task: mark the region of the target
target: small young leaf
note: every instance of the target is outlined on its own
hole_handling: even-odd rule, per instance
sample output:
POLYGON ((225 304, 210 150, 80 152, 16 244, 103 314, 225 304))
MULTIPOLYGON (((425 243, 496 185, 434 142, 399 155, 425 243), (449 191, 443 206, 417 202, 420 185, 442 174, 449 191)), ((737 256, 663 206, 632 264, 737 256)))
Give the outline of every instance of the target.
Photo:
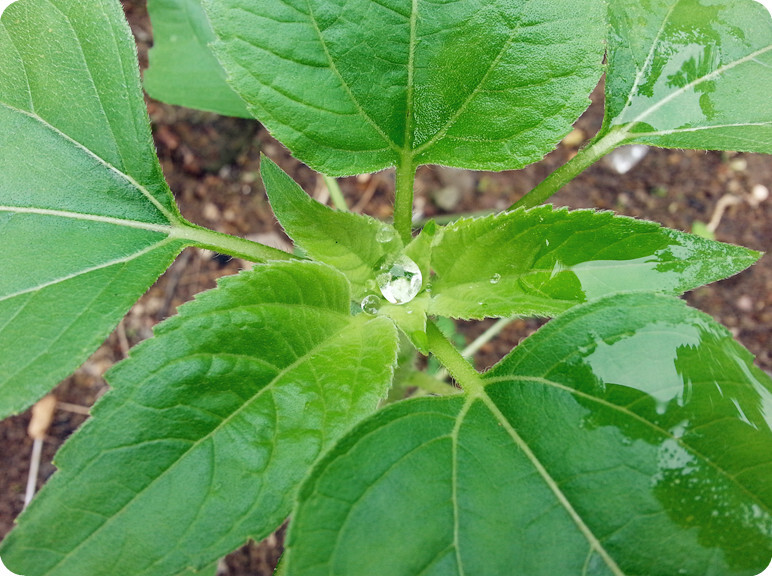
POLYGON ((167 267, 184 244, 174 239, 174 225, 181 220, 155 154, 139 82, 135 45, 119 4, 111 0, 76 2, 61 0, 19 0, 4 14, 0 26, 0 244, 3 248, 0 264, 0 417, 23 410, 78 366, 101 343, 135 301, 167 267))
POLYGON ((404 334, 408 336, 415 347, 424 354, 428 354, 428 344, 426 330, 428 299, 428 293, 423 293, 405 304, 393 304, 389 302, 382 302, 377 313, 389 318, 401 329, 404 334))
POLYGON ((772 401, 772 381, 752 364, 752 356, 721 326, 676 298, 652 294, 625 294, 576 307, 533 335, 487 375, 487 385, 480 394, 408 401, 389 406, 354 429, 325 456, 302 487, 288 534, 288 576, 430 574, 434 575, 493 574, 536 576, 595 574, 608 576, 757 575, 772 558, 772 490, 770 486, 772 435, 769 406, 772 401))
POLYGON ((397 232, 391 225, 377 220, 369 216, 333 210, 310 198, 293 180, 268 158, 263 156, 261 163, 261 175, 274 213, 286 232, 310 257, 333 266, 345 274, 352 286, 353 298, 360 299, 376 290, 376 279, 380 266, 390 256, 396 256, 402 249, 402 243, 397 232))
POLYGON ((149 66, 144 74, 144 86, 150 96, 167 103, 219 113, 223 115, 252 118, 243 101, 226 83, 226 74, 208 46, 216 39, 199 0, 148 0, 148 10, 153 27, 154 44, 149 53, 149 66))
POLYGON ((419 268, 421 272, 423 281, 422 288, 429 284, 431 273, 431 255, 432 247, 438 228, 434 221, 430 220, 424 226, 419 233, 405 248, 405 255, 412 259, 419 268))
POLYGON ((373 411, 386 392, 396 358, 397 334, 391 322, 382 318, 349 315, 350 290, 344 276, 324 264, 293 261, 256 266, 254 270, 222 281, 217 289, 203 294, 157 328, 155 337, 135 347, 130 358, 107 374, 114 389, 95 406, 92 419, 64 446, 57 456, 58 472, 21 517, 18 527, 4 540, 0 553, 11 569, 26 576, 113 576, 118 565, 121 574, 162 576, 209 564, 250 538, 261 539, 277 527, 290 512, 296 488, 317 456, 355 423, 373 411))
POLYGON ((255 0, 213 0, 203 2, 219 41, 212 46, 227 72, 232 86, 247 103, 250 111, 303 162, 328 175, 344 175, 374 171, 390 166, 433 163, 479 169, 514 169, 538 160, 553 148, 589 103, 588 96, 600 77, 605 35, 604 3, 593 0, 510 0, 451 2, 412 0, 330 2, 326 0, 295 1, 255 0))
POLYGON ((609 65, 606 78, 606 110, 605 131, 620 129, 626 133, 625 143, 635 142, 667 147, 750 151, 772 153, 772 107, 769 102, 772 91, 772 17, 764 6, 752 0, 718 1, 706 3, 699 0, 655 0, 644 3, 633 0, 619 0, 609 3, 611 30, 609 41, 609 65))
POLYGON ((659 226, 651 222, 616 216, 609 212, 554 210, 551 205, 473 219, 460 220, 442 229, 432 249, 432 268, 436 274, 431 285, 430 314, 461 318, 505 317, 516 315, 553 316, 583 301, 625 291, 652 291, 676 294, 732 275, 748 267, 760 257, 759 253, 742 247, 715 242, 659 226))

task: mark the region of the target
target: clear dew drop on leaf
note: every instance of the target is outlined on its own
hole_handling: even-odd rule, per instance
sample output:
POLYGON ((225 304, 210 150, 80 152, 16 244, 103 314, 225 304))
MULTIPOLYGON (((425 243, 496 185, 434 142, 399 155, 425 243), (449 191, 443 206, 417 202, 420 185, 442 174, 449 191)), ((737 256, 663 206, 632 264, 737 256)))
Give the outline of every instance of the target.
POLYGON ((376 236, 376 241, 383 244, 390 242, 396 237, 396 233, 394 229, 390 226, 384 225, 377 231, 376 236))
POLYGON ((361 309, 365 312, 369 314, 377 314, 380 307, 380 298, 374 294, 370 294, 365 296, 361 302, 361 309))
POLYGON ((413 300, 420 290, 422 283, 422 274, 416 263, 406 256, 402 255, 392 262, 383 266, 376 278, 377 283, 385 299, 394 304, 404 304, 413 300))

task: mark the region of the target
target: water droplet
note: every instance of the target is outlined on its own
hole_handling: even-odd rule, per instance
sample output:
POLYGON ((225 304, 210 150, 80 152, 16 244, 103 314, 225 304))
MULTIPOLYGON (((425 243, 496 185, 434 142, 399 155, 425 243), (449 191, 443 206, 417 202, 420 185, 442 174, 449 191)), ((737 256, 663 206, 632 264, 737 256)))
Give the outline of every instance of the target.
POLYGON ((391 226, 385 225, 380 228, 376 234, 376 241, 380 243, 387 243, 391 241, 395 238, 395 230, 391 226))
POLYGON ((490 279, 490 283, 492 284, 496 284, 500 281, 501 277, 501 275, 497 273, 495 273, 490 279))
POLYGON ((403 304, 413 300, 420 290, 422 282, 422 273, 414 261, 403 255, 398 258, 392 263, 381 267, 382 272, 375 278, 385 299, 394 304, 403 304))
POLYGON ((371 294, 366 296, 363 299, 361 303, 361 307, 363 311, 369 314, 377 314, 380 306, 380 298, 375 295, 371 294))

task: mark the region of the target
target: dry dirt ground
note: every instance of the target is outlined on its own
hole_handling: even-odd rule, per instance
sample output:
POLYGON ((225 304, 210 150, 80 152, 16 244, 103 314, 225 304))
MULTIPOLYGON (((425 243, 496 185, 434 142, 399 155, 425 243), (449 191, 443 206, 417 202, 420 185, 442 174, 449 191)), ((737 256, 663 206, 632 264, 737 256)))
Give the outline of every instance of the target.
MULTIPOLYGON (((257 122, 227 118, 170 106, 147 100, 157 147, 167 179, 186 219, 228 233, 281 242, 286 241, 269 208, 257 173, 261 151, 275 160, 311 194, 323 201, 328 197, 321 177, 291 157, 257 122)), ((772 246, 772 199, 754 206, 744 200, 758 184, 772 190, 772 157, 762 155, 653 149, 634 169, 622 177, 601 161, 555 195, 551 202, 573 208, 609 209, 625 215, 653 220, 679 230, 690 231, 695 222, 709 222, 721 198, 728 194, 739 201, 726 210, 716 232, 717 239, 764 251, 772 246)), ((56 449, 87 417, 87 410, 107 388, 102 376, 107 368, 124 357, 131 346, 150 336, 153 325, 175 313, 177 307, 198 292, 214 287, 216 277, 237 272, 244 263, 197 249, 187 249, 129 313, 120 326, 84 366, 54 390, 60 404, 44 445, 39 485, 56 470, 50 462, 56 449)), ((518 172, 474 173, 424 166, 417 175, 416 208, 427 217, 506 208, 577 151, 583 140, 596 132, 602 117, 602 99, 596 94, 595 103, 577 123, 578 130, 543 162, 518 172)), ((708 313, 730 328, 739 340, 756 355, 759 367, 772 372, 772 257, 765 257, 755 267, 731 279, 698 289, 686 296, 690 304, 708 313)), ((0 422, 0 537, 8 532, 21 509, 32 441, 26 435, 29 412, 0 422)), ((382 218, 390 217, 393 176, 389 171, 340 182, 349 207, 382 218)), ((233 576, 270 575, 281 551, 281 533, 260 544, 252 543, 228 556, 221 564, 221 573, 233 576)), ((498 338, 482 347, 475 360, 479 369, 490 366, 539 325, 533 320, 518 320, 509 325, 498 338)), ((138 43, 142 68, 153 36, 143 0, 124 0, 124 6, 138 43)), ((457 326, 468 342, 493 323, 489 321, 457 326)))

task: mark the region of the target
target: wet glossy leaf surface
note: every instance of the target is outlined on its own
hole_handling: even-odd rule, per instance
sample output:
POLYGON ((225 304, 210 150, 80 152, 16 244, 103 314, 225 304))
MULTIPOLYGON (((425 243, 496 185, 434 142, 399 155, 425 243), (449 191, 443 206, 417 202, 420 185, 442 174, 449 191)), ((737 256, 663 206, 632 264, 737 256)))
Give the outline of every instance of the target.
POLYGON ((373 171, 398 164, 436 163, 478 169, 517 168, 536 161, 553 148, 589 103, 587 97, 600 77, 604 30, 604 4, 591 0, 429 2, 425 0, 406 0, 334 2, 323 0, 212 0, 204 3, 219 41, 213 48, 230 76, 230 83, 248 104, 250 111, 303 162, 331 176, 373 171))
POLYGON ((460 220, 442 229, 432 247, 431 266, 435 273, 431 285, 430 314, 461 318, 505 317, 515 315, 553 316, 581 302, 624 291, 652 291, 676 294, 732 275, 749 266, 759 258, 759 253, 745 248, 716 242, 662 227, 655 223, 616 216, 611 213, 585 210, 569 211, 546 206, 525 211, 521 210, 482 218, 460 220))
POLYGON ((545 326, 484 376, 487 384, 479 395, 400 402, 378 413, 352 431, 322 460, 302 489, 289 534, 289 575, 357 574, 414 575, 509 574, 513 576, 595 575, 614 576, 725 576, 758 574, 772 558, 772 381, 752 364, 752 356, 710 318, 670 296, 627 293, 578 306, 545 326))
POLYGON ((726 1, 688 0, 622 0, 609 3, 611 31, 609 41, 609 66, 606 83, 608 128, 621 128, 630 133, 626 141, 669 147, 753 151, 772 153, 772 107, 769 102, 772 91, 772 17, 767 8, 752 0, 726 1))
POLYGON ((402 243, 397 232, 390 224, 379 221, 369 216, 334 210, 312 199, 285 173, 267 157, 263 157, 261 163, 261 174, 273 210, 279 222, 293 241, 315 259, 333 266, 345 274, 352 286, 352 296, 359 301, 369 294, 376 294, 380 300, 376 281, 381 266, 397 258, 402 249, 402 243))
POLYGON ((4 11, 0 25, 0 241, 3 247, 0 267, 0 417, 24 409, 82 363, 107 336, 129 308, 171 262, 183 245, 171 237, 172 225, 180 219, 172 196, 164 181, 155 153, 140 85, 134 42, 119 5, 108 0, 80 3, 51 0, 19 0, 4 11))
POLYGON ((224 115, 251 118, 245 104, 226 83, 226 74, 208 45, 216 39, 199 0, 150 0, 147 5, 153 28, 153 46, 149 52, 149 66, 144 73, 144 87, 153 98, 169 103, 218 113, 224 115))
POLYGON ((249 537, 259 540, 278 527, 290 511, 297 486, 317 456, 355 422, 369 414, 386 393, 397 352, 397 332, 387 319, 349 315, 350 290, 344 276, 323 264, 291 262, 256 266, 254 270, 222 281, 218 289, 204 293, 156 329, 156 337, 135 347, 129 360, 117 366, 107 376, 114 389, 93 409, 93 418, 57 454, 59 470, 20 519, 20 525, 4 540, 0 553, 10 568, 23 575, 113 576, 117 564, 121 573, 135 576, 176 574, 187 567, 203 567, 239 546, 249 537))

